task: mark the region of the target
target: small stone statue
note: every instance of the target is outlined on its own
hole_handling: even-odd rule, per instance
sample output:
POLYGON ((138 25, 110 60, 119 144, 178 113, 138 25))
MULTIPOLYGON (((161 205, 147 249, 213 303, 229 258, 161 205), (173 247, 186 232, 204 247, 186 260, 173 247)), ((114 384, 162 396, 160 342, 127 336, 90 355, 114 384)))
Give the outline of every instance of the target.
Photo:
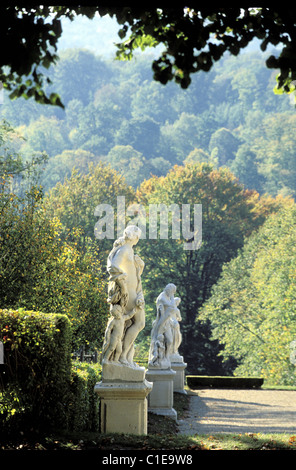
POLYGON ((108 257, 107 264, 107 270, 109 274, 108 293, 108 301, 110 304, 110 311, 112 316, 109 321, 106 329, 102 355, 102 364, 108 362, 114 362, 126 365, 130 367, 138 367, 133 363, 134 349, 134 342, 140 331, 144 328, 145 324, 144 296, 142 290, 141 277, 144 267, 144 263, 139 256, 134 254, 133 247, 138 241, 141 235, 141 231, 136 225, 128 225, 124 231, 123 236, 116 240, 108 257))
POLYGON ((296 340, 295 340, 291 342, 289 346, 290 346, 290 351, 291 349, 290 356, 290 362, 294 365, 296 365, 296 340))
POLYGON ((179 323, 182 319, 179 308, 176 308, 179 306, 181 299, 177 297, 175 299, 176 307, 172 312, 170 321, 171 323, 172 334, 173 338, 171 356, 171 361, 172 359, 173 358, 180 357, 180 355, 178 349, 182 341, 182 337, 179 323))
POLYGON ((120 304, 114 304, 116 305, 111 305, 110 310, 111 316, 108 322, 107 327, 105 332, 104 343, 102 353, 104 360, 104 362, 109 361, 113 361, 118 362, 122 351, 122 340, 125 326, 125 322, 131 318, 135 314, 134 309, 132 312, 124 314, 122 308, 120 304))
POLYGON ((149 366, 163 369, 170 368, 170 358, 172 354, 178 354, 178 348, 181 342, 181 336, 179 326, 179 321, 182 319, 178 307, 180 299, 174 296, 176 289, 176 285, 169 283, 158 297, 156 301, 157 314, 152 326, 151 337, 151 342, 149 354, 149 366))
POLYGON ((162 334, 158 334, 157 338, 153 342, 153 348, 152 346, 151 351, 150 364, 153 365, 157 365, 161 363, 165 360, 165 350, 164 335, 162 334))

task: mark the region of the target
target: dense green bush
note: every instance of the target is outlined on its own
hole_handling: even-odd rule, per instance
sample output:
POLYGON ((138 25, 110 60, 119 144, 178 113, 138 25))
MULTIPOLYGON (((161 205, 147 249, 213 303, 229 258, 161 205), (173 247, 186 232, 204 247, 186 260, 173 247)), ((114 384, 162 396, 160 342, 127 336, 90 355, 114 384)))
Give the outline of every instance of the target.
POLYGON ((22 430, 28 427, 36 431, 50 428, 95 430, 98 425, 98 399, 94 391, 94 386, 100 377, 100 366, 80 363, 72 363, 71 356, 71 327, 68 318, 64 315, 44 313, 20 310, 0 310, 0 339, 4 345, 5 363, 0 372, 0 412, 1 428, 9 431, 22 430))
POLYGON ((70 398, 68 406, 68 428, 75 431, 77 430, 84 431, 99 431, 99 399, 94 390, 95 384, 100 380, 101 374, 101 366, 98 364, 83 363, 78 361, 73 363, 72 368, 72 378, 71 383, 70 398))
POLYGON ((67 403, 71 378, 71 333, 70 322, 66 316, 57 314, 46 314, 38 312, 19 310, 0 310, 0 338, 4 345, 5 364, 2 370, 1 377, 2 400, 1 417, 4 422, 10 426, 24 425, 25 422, 35 429, 52 426, 61 426, 65 421, 67 411, 64 405, 67 403))
POLYGON ((237 388, 242 389, 259 388, 263 385, 264 379, 257 377, 243 377, 221 376, 207 376, 190 375, 186 376, 187 384, 190 388, 214 387, 215 388, 237 388))

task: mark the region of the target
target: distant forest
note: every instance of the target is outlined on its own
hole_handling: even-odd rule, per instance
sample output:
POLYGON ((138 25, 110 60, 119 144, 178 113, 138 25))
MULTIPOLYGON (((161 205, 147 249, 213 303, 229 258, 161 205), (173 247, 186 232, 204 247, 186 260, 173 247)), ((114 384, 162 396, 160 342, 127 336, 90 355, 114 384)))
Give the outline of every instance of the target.
POLYGON ((0 109, 1 117, 10 123, 22 138, 13 140, 12 145, 27 161, 45 151, 49 158, 40 176, 40 182, 46 191, 70 176, 74 166, 80 173, 88 173, 88 163, 106 162, 126 178, 127 183, 137 188, 145 178, 164 175, 176 164, 187 162, 209 162, 217 168, 227 166, 246 188, 256 190, 261 194, 296 196, 296 166, 295 151, 296 145, 294 96, 275 95, 273 91, 276 83, 275 73, 266 68, 264 56, 261 52, 247 52, 235 57, 226 57, 209 72, 196 74, 187 90, 183 90, 173 83, 164 86, 152 80, 151 57, 145 53, 130 62, 120 62, 106 56, 102 57, 87 49, 74 48, 61 50, 59 63, 49 71, 53 89, 60 94, 65 109, 37 104, 32 100, 19 99, 11 102, 6 95, 0 109))

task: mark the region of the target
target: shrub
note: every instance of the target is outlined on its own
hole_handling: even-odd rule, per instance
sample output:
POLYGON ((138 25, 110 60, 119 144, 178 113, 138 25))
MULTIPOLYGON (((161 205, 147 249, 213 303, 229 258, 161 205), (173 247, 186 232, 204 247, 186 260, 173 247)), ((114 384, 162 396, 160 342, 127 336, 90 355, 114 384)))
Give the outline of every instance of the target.
POLYGON ((94 389, 95 384, 101 379, 101 366, 98 364, 83 363, 78 361, 73 363, 72 368, 71 390, 68 408, 68 428, 75 431, 77 430, 84 431, 99 431, 99 398, 94 389))
POLYGON ((190 375, 186 376, 187 384, 190 388, 200 388, 204 387, 223 388, 242 388, 246 389, 253 388, 260 388, 264 381, 264 378, 248 377, 239 377, 217 376, 201 376, 190 375))
POLYGON ((68 422, 66 405, 68 400, 71 380, 71 329, 69 319, 64 315, 18 310, 0 310, 0 339, 4 345, 5 364, 1 373, 2 407, 0 409, 3 426, 9 429, 29 424, 30 428, 41 430, 42 428, 57 427, 63 427, 65 422, 68 422))

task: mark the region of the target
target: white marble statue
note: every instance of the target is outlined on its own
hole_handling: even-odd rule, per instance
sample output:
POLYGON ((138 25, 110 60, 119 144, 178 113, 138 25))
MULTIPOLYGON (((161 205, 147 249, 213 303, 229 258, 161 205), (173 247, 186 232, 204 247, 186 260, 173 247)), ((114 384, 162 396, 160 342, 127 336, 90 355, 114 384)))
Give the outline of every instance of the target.
POLYGON ((290 356, 290 362, 294 365, 296 365, 296 340, 295 340, 291 342, 289 346, 290 346, 290 351, 291 349, 290 356))
POLYGON ((107 270, 109 274, 108 295, 111 316, 106 329, 102 353, 102 364, 111 362, 114 363, 124 364, 130 367, 138 367, 133 363, 134 349, 134 342, 140 331, 144 328, 145 324, 144 298, 142 290, 141 277, 144 267, 144 263, 138 256, 134 254, 133 247, 138 241, 142 232, 136 225, 128 225, 124 231, 123 236, 116 240, 108 257, 107 264, 107 270))
POLYGON ((178 355, 178 348, 181 342, 181 336, 179 324, 181 317, 178 307, 181 298, 174 297, 176 290, 176 286, 170 282, 156 300, 156 306, 157 312, 155 321, 153 322, 151 334, 151 342, 149 354, 149 366, 164 369, 169 368, 171 364, 171 355, 178 355))
POLYGON ((176 357, 181 357, 178 350, 180 345, 182 341, 182 337, 180 329, 180 325, 179 322, 183 320, 182 319, 180 311, 178 307, 180 303, 181 299, 179 297, 175 297, 175 301, 176 307, 171 313, 170 323, 171 323, 172 334, 173 338, 172 345, 171 356, 170 358, 172 362, 172 360, 178 358, 176 357))
POLYGON ((111 316, 108 321, 107 327, 105 333, 103 348, 102 353, 104 361, 113 361, 118 362, 120 358, 122 351, 122 341, 125 328, 126 321, 132 318, 135 313, 134 310, 128 313, 124 313, 123 309, 120 304, 114 304, 116 305, 111 305, 110 310, 111 316))

